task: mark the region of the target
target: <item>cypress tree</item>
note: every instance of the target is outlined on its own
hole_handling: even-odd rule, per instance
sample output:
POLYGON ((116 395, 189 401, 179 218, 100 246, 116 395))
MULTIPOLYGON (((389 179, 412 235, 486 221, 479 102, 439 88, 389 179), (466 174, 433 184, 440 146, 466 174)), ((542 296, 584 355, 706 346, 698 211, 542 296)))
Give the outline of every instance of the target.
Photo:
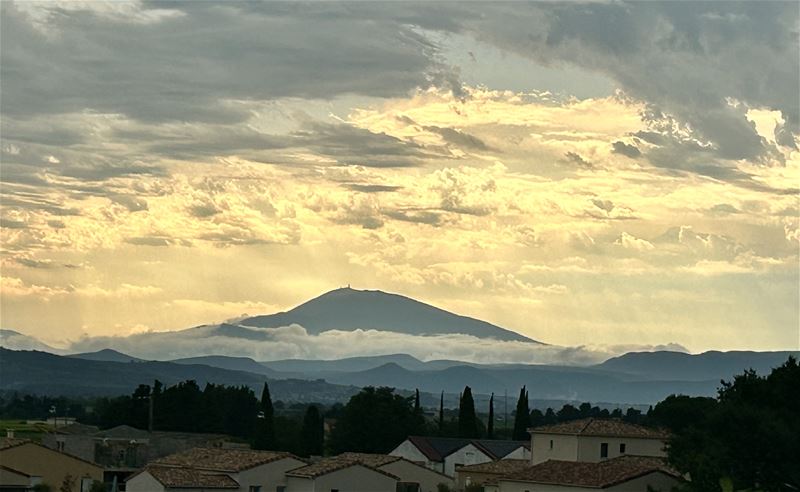
POLYGON ((524 385, 520 391, 520 395, 517 404, 512 439, 520 441, 529 439, 530 437, 527 430, 530 426, 530 413, 528 399, 528 394, 524 385))
POLYGON ((438 425, 440 433, 443 431, 444 421, 444 391, 442 391, 441 394, 440 399, 440 403, 439 416, 438 425))
POLYGON ((469 386, 466 386, 462 395, 460 403, 458 425, 459 437, 472 438, 478 438, 479 429, 477 423, 477 418, 475 413, 474 400, 469 386))
POLYGON ((490 398, 489 405, 489 410, 487 428, 487 439, 494 439, 494 409, 493 407, 494 393, 492 393, 490 398))
POLYGON ((268 383, 265 382, 262 392, 260 406, 260 410, 256 427, 256 433, 253 445, 254 449, 267 450, 275 449, 274 408, 271 399, 268 383))
POLYGON ((418 389, 416 389, 415 392, 414 413, 418 415, 419 414, 421 413, 420 400, 420 394, 418 389))
POLYGON ((315 405, 310 405, 307 409, 304 417, 301 434, 302 438, 301 448, 304 456, 310 456, 314 455, 318 456, 323 454, 324 436, 324 420, 318 409, 315 405))

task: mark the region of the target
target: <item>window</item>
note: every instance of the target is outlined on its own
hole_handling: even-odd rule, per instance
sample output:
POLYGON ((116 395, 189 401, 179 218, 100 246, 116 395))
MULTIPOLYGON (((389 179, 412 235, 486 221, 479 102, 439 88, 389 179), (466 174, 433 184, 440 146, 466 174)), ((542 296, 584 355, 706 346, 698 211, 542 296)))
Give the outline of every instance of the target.
POLYGON ((619 448, 619 453, 621 454, 625 454, 626 450, 626 444, 624 443, 620 443, 619 448))
POLYGON ((261 492, 262 488, 260 485, 256 485, 256 486, 251 485, 250 487, 249 485, 249 492, 261 492))
POLYGON ((555 441, 551 440, 549 442, 549 447, 551 450, 554 449, 554 442, 555 441))
POLYGON ((600 450, 600 458, 607 458, 608 456, 608 443, 601 443, 600 450))
POLYGON ((280 485, 276 487, 276 492, 286 492, 286 486, 282 485, 280 485))
POLYGON ((330 489, 330 492, 339 492, 339 489, 330 489))

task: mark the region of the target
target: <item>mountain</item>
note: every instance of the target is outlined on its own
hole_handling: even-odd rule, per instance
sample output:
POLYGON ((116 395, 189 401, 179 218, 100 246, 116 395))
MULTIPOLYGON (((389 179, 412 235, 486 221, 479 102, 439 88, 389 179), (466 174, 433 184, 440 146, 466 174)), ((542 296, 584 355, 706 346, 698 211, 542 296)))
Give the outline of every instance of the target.
POLYGON ((225 369, 247 372, 275 377, 283 377, 280 373, 250 358, 244 357, 216 356, 199 356, 195 357, 178 359, 169 362, 186 365, 198 364, 225 369))
POLYGON ((16 350, 40 350, 58 354, 59 350, 44 343, 35 338, 10 329, 0 329, 0 347, 16 350))
MULTIPOLYGON (((264 375, 218 368, 199 364, 178 364, 170 362, 146 361, 135 363, 85 359, 61 356, 39 351, 17 351, 0 348, 0 390, 39 394, 73 396, 107 396, 129 394, 140 384, 151 384, 156 379, 168 385, 191 379, 196 381, 202 388, 208 382, 230 385, 247 385, 259 394, 266 379, 264 375)), ((292 379, 269 379, 272 396, 275 400, 329 403, 346 400, 359 390, 355 387, 335 385, 322 381, 311 381, 292 379)))
POLYGON ((265 366, 277 371, 295 373, 353 372, 371 369, 391 363, 410 370, 421 370, 427 368, 427 364, 410 355, 404 354, 391 354, 387 355, 354 357, 332 360, 290 359, 260 362, 265 366))
POLYGON ((76 358, 86 360, 116 362, 143 362, 144 360, 123 353, 112 349, 108 348, 93 352, 73 354, 68 355, 67 357, 76 358))
POLYGON ((331 291, 304 303, 287 312, 251 317, 238 321, 240 325, 264 328, 287 326, 294 323, 303 326, 311 335, 330 330, 352 331, 357 329, 389 331, 417 335, 450 334, 465 334, 477 337, 511 341, 537 342, 517 333, 477 319, 458 315, 449 312, 404 296, 377 291, 352 289, 348 287, 331 291))
POLYGON ((726 352, 710 351, 699 354, 665 351, 655 352, 633 352, 612 358, 596 366, 599 369, 628 374, 635 379, 667 379, 692 381, 730 379, 732 375, 739 374, 748 369, 753 369, 761 375, 768 374, 772 369, 784 363, 791 354, 798 358, 799 351, 755 352, 751 351, 732 351, 726 352))

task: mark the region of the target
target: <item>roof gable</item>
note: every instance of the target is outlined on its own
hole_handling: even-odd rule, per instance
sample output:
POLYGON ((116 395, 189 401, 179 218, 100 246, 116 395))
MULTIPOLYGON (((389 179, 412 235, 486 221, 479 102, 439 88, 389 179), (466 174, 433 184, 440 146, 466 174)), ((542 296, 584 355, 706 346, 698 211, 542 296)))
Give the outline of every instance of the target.
POLYGON ((347 459, 339 459, 339 457, 333 457, 318 461, 318 462, 287 472, 286 476, 311 479, 315 479, 319 477, 350 468, 355 467, 359 467, 374 473, 380 474, 395 480, 399 480, 399 477, 380 469, 359 461, 354 461, 347 459))
POLYGON ((151 465, 145 468, 141 473, 147 472, 156 480, 164 486, 168 488, 190 488, 213 489, 239 489, 239 484, 233 478, 224 473, 212 472, 190 468, 151 465))

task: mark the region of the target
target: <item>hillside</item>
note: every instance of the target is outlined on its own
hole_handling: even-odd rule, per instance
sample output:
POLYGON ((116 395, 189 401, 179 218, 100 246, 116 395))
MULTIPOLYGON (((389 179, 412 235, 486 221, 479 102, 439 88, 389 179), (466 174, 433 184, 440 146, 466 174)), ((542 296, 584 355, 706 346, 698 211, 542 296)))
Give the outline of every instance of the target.
POLYGON ((73 354, 68 355, 67 357, 76 358, 86 360, 116 362, 143 362, 143 359, 136 358, 112 349, 103 349, 98 351, 92 352, 73 354))
MULTIPOLYGON (((144 361, 139 363, 87 360, 35 351, 17 351, 0 348, 0 390, 6 390, 40 394, 74 396, 96 396, 129 394, 140 384, 150 384, 156 379, 168 385, 190 379, 195 380, 201 387, 210 382, 229 385, 246 385, 259 392, 266 379, 263 375, 219 368, 198 364, 178 364, 170 362, 144 361)), ((358 390, 353 387, 339 386, 320 381, 311 381, 292 379, 270 379, 270 389, 275 400, 331 402, 345 400, 358 390)))
POLYGON ((330 330, 340 330, 371 329, 419 335, 444 334, 465 334, 483 338, 492 338, 500 340, 512 340, 538 343, 522 335, 487 322, 464 316, 460 316, 404 296, 377 291, 359 290, 348 288, 341 288, 326 293, 302 304, 289 311, 247 318, 239 321, 240 325, 267 328, 285 326, 295 323, 304 327, 309 333, 316 334, 330 330))
POLYGON ((712 351, 696 354, 689 354, 678 352, 660 351, 658 352, 633 352, 612 358, 596 366, 598 369, 607 370, 628 374, 638 379, 665 379, 694 381, 727 379, 748 369, 754 369, 760 374, 768 374, 773 368, 783 364, 792 353, 797 357, 800 352, 783 351, 769 352, 737 351, 724 352, 712 351))

